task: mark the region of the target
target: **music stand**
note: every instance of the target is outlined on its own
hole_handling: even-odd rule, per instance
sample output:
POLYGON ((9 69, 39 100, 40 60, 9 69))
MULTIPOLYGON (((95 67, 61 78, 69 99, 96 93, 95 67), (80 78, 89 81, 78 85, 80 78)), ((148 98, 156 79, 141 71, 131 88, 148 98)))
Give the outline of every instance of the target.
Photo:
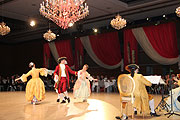
POLYGON ((173 107, 173 103, 172 99, 173 101, 172 90, 172 84, 173 84, 171 76, 171 71, 170 74, 170 89, 171 103, 171 110, 167 113, 164 115, 170 115, 166 118, 168 118, 173 115, 175 115, 180 116, 180 114, 174 112, 173 107))
MULTIPOLYGON (((157 85, 160 84, 160 85, 165 85, 165 82, 162 80, 161 76, 144 76, 147 80, 150 81, 152 84, 155 84, 157 85)), ((165 97, 164 97, 164 90, 163 90, 163 92, 162 92, 162 98, 157 107, 155 108, 155 110, 158 109, 158 107, 161 107, 161 109, 165 109, 165 108, 168 108, 169 105, 166 103, 166 101, 164 100, 165 97)), ((164 88, 163 88, 164 89, 164 88)))
POLYGON ((164 85, 163 83, 162 94, 162 99, 161 100, 155 109, 155 112, 160 106, 161 110, 166 109, 168 113, 168 107, 170 107, 165 100, 166 97, 164 97, 164 85))

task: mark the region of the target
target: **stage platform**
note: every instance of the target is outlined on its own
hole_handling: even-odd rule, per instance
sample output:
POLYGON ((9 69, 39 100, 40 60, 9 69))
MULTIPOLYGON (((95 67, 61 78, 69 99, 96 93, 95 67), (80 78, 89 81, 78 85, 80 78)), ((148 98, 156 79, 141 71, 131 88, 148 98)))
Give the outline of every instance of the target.
MULTIPOLYGON (((116 120, 116 118, 115 117, 120 115, 120 112, 119 108, 120 104, 119 99, 119 94, 117 93, 92 93, 87 102, 81 103, 80 104, 77 100, 73 99, 73 94, 69 93, 70 98, 71 96, 71 103, 62 104, 56 103, 57 95, 55 92, 46 92, 46 98, 41 103, 37 105, 33 105, 26 101, 25 98, 25 92, 0 92, 0 120, 116 120)), ((143 119, 148 120, 180 120, 180 117, 176 116, 173 116, 168 119, 167 116, 164 115, 165 111, 158 113, 162 115, 161 117, 155 117, 147 116, 143 119)), ((155 105, 157 105, 161 99, 161 96, 156 95, 155 98, 155 105)), ((136 120, 142 120, 143 118, 142 116, 138 116, 133 119, 136 120)))

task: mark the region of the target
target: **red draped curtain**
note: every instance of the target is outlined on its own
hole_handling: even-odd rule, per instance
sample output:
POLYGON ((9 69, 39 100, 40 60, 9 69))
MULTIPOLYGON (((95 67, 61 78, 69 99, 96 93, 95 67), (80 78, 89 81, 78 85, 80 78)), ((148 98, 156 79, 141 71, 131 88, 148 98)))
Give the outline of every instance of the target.
POLYGON ((67 57, 67 61, 69 66, 73 66, 74 64, 73 56, 72 52, 71 41, 69 40, 63 40, 55 42, 55 44, 59 57, 66 56, 67 57))
POLYGON ((137 65, 138 59, 138 52, 137 45, 137 41, 133 34, 131 29, 126 29, 128 30, 124 30, 124 64, 125 66, 132 63, 136 63, 137 65))
POLYGON ((45 43, 43 47, 44 47, 44 51, 43 55, 44 53, 43 57, 44 55, 44 61, 43 59, 44 65, 44 67, 48 68, 49 66, 49 60, 51 56, 50 53, 50 49, 48 43, 45 43))
POLYGON ((118 36, 118 32, 109 32, 111 33, 107 33, 95 35, 90 35, 89 38, 91 46, 95 54, 99 59, 100 60, 105 64, 108 65, 114 65, 118 64, 121 60, 120 44, 118 36))
POLYGON ((75 67, 76 71, 77 69, 81 69, 79 68, 83 65, 84 57, 84 48, 81 42, 80 38, 76 38, 78 39, 75 39, 75 67))
POLYGON ((153 26, 143 27, 144 31, 150 42, 152 46, 156 51, 158 53, 162 56, 166 58, 173 58, 178 57, 177 39, 176 32, 176 28, 175 23, 171 22, 170 23, 162 24, 161 24, 157 26, 153 26))

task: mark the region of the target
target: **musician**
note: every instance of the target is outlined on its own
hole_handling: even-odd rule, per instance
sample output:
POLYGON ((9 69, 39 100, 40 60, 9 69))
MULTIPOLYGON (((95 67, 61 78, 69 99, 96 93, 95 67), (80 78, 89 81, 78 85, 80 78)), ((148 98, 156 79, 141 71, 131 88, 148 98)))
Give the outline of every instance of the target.
MULTIPOLYGON (((178 88, 172 89, 172 94, 173 92, 172 97, 173 99, 172 100, 173 110, 177 112, 180 112, 180 87, 176 87, 178 88)), ((173 77, 174 83, 175 84, 179 86, 180 86, 180 79, 179 81, 180 74, 178 74, 177 77, 173 77)), ((166 99, 166 103, 168 104, 167 108, 168 106, 170 110, 171 108, 171 96, 170 96, 166 99)))
POLYGON ((151 86, 152 84, 152 83, 148 81, 148 80, 144 78, 142 74, 138 74, 139 70, 139 66, 135 64, 131 64, 125 67, 125 68, 129 73, 130 71, 130 74, 134 80, 135 82, 135 90, 134 92, 135 100, 133 105, 135 109, 135 116, 136 114, 141 112, 145 114, 150 113, 151 116, 155 116, 156 117, 160 116, 159 114, 158 116, 154 110, 154 101, 153 96, 147 93, 146 86, 151 86), (149 109, 150 106, 151 112, 149 109))

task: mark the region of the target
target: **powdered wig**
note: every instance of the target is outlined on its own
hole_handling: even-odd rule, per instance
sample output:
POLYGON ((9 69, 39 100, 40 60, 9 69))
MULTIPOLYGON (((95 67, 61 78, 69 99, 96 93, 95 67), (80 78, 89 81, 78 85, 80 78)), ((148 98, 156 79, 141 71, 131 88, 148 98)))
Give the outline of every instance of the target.
POLYGON ((30 68, 33 68, 35 64, 32 62, 30 62, 29 65, 30 68))

